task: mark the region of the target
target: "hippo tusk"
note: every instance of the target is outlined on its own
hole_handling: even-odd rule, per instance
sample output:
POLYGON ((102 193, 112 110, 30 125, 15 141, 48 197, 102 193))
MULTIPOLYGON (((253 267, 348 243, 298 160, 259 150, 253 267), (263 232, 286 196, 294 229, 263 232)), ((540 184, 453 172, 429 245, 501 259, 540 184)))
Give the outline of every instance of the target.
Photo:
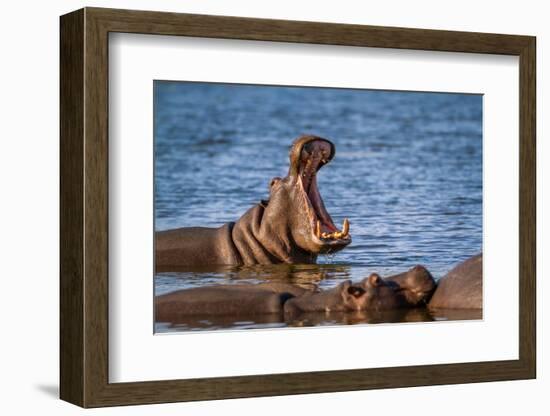
POLYGON ((325 239, 338 239, 345 238, 349 233, 349 220, 346 218, 343 223, 343 227, 342 231, 336 231, 332 233, 322 232, 321 234, 320 227, 320 223, 321 222, 317 221, 317 226, 316 233, 317 237, 321 237, 325 239))
POLYGON ((342 237, 346 237, 349 233, 349 221, 346 217, 343 222, 343 226, 341 235, 342 237))

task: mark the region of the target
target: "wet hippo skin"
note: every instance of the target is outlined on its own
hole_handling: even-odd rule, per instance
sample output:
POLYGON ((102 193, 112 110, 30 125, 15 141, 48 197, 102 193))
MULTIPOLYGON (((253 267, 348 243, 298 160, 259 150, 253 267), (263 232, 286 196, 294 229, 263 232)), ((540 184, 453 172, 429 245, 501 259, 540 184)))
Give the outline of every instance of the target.
POLYGON ((436 283, 430 272, 423 265, 416 265, 407 271, 402 273, 383 278, 387 282, 392 282, 398 285, 400 290, 401 295, 405 297, 407 306, 424 306, 428 303, 436 288, 436 283))
POLYGON ((332 289, 319 292, 306 293, 301 296, 289 299, 285 304, 285 314, 291 313, 323 311, 327 312, 344 311, 378 311, 425 306, 436 286, 434 279, 427 269, 422 266, 415 266, 406 272, 383 279, 378 274, 373 273, 358 284, 354 284, 349 281, 344 282, 332 289))
MULTIPOLYGON (((229 223, 217 228, 193 227, 157 232, 155 236, 155 262, 157 269, 168 270, 173 267, 208 265, 240 265, 290 263, 315 263, 318 254, 335 252, 350 244, 349 223, 346 219, 341 231, 337 228, 326 210, 318 189, 316 175, 318 170, 332 159, 335 153, 334 145, 328 140, 315 136, 302 136, 293 143, 290 152, 290 165, 288 175, 284 178, 271 179, 269 200, 261 202, 251 208, 239 219, 234 223, 229 223)), ((251 167, 243 166, 243 170, 251 167)))
POLYGON ((363 299, 365 292, 361 287, 353 285, 351 281, 349 280, 341 283, 334 288, 318 292, 309 292, 297 297, 291 298, 287 300, 284 306, 284 310, 285 314, 294 314, 306 312, 314 312, 319 311, 330 312, 355 311, 363 309, 363 299))
POLYGON ((404 308, 412 308, 426 305, 436 286, 436 284, 430 273, 422 266, 416 266, 406 272, 383 279, 377 273, 373 273, 359 284, 365 291, 364 305, 363 309, 380 311, 404 308))
POLYGON ((482 254, 478 254, 457 265, 444 276, 440 280, 428 306, 432 309, 482 309, 482 254))
POLYGON ((207 286, 181 290, 155 297, 155 319, 159 322, 175 322, 186 316, 215 316, 226 315, 230 316, 266 314, 271 313, 281 313, 286 300, 292 297, 302 295, 309 290, 296 285, 285 283, 264 283, 260 284, 243 284, 207 286))

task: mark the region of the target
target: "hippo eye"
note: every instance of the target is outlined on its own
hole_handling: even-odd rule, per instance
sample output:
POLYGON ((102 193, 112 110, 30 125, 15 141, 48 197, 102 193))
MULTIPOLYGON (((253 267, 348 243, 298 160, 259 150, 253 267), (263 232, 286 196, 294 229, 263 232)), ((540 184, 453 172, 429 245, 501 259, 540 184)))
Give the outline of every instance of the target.
POLYGON ((281 180, 281 178, 280 177, 276 177, 272 179, 270 183, 270 188, 274 186, 275 184, 281 180))

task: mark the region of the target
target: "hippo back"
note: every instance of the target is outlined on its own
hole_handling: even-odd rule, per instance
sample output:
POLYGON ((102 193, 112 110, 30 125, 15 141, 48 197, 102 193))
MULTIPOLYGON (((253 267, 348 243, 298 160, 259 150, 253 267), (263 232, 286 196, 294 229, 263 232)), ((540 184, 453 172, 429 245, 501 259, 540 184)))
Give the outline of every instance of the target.
POLYGON ((254 284, 247 287, 241 287, 245 285, 214 285, 180 290, 155 297, 155 319, 160 322, 175 322, 187 316, 224 316, 251 315, 271 313, 282 313, 284 304, 293 295, 287 292, 280 292, 267 288, 256 288, 254 284))
POLYGON ((436 289, 429 303, 429 308, 466 309, 482 309, 482 253, 466 260, 455 267, 450 271, 439 281, 436 289))

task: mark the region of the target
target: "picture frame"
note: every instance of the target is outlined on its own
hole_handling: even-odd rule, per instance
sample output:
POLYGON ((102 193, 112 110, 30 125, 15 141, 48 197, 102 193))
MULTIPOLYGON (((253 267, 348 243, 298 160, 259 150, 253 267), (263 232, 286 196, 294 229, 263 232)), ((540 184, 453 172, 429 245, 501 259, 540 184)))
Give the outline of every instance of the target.
POLYGON ((263 19, 94 8, 83 8, 60 18, 60 189, 60 399, 84 407, 92 407, 312 393, 525 379, 536 378, 536 154, 535 139, 536 117, 536 39, 530 36, 508 35, 263 19), (179 36, 400 49, 507 55, 519 56, 519 267, 518 273, 519 296, 519 359, 514 360, 406 366, 222 377, 115 383, 109 382, 109 353, 108 330, 109 302, 109 262, 108 159, 109 32, 179 36))

